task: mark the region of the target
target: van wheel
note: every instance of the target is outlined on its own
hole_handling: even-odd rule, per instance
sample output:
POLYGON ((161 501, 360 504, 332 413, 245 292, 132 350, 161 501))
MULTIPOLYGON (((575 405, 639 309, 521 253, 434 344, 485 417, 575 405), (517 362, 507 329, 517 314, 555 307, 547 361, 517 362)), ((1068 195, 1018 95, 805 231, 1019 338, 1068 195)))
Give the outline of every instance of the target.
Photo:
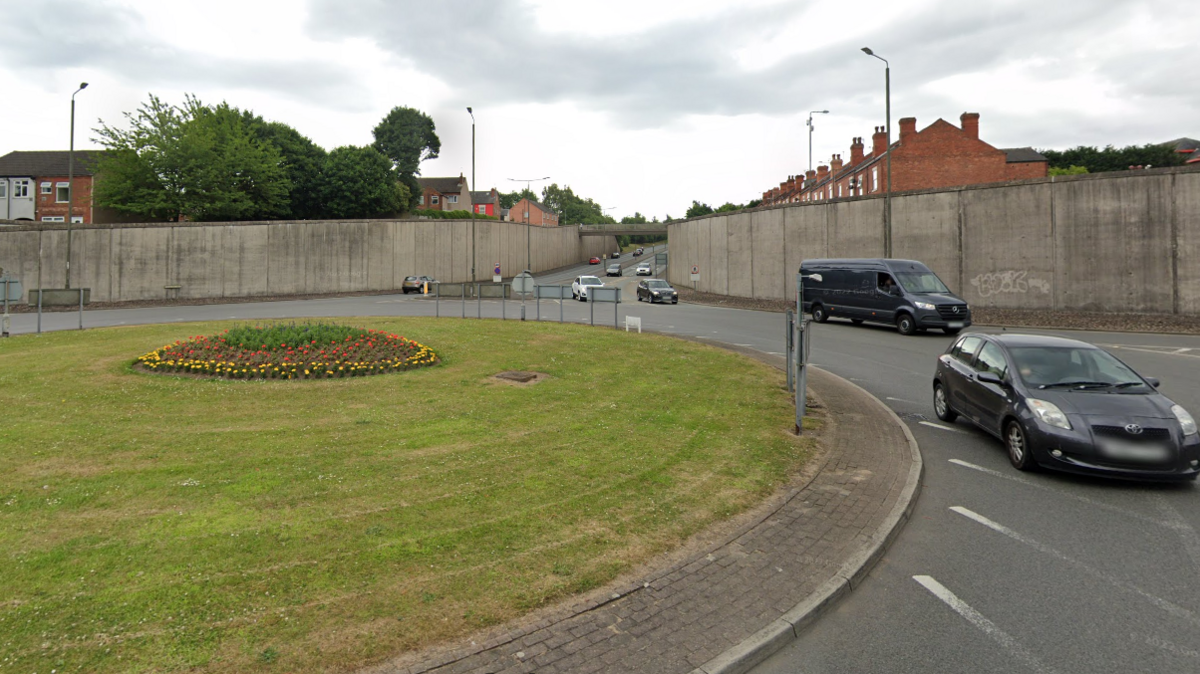
POLYGON ((911 315, 904 313, 899 316, 896 321, 897 328, 900 334, 907 336, 913 335, 916 331, 916 325, 914 320, 911 315))
POLYGON ((828 320, 828 316, 823 306, 818 304, 812 307, 811 310, 812 319, 819 323, 824 323, 828 320))
POLYGON ((958 328, 944 328, 943 330, 945 334, 952 336, 959 334, 959 332, 962 330, 958 328))

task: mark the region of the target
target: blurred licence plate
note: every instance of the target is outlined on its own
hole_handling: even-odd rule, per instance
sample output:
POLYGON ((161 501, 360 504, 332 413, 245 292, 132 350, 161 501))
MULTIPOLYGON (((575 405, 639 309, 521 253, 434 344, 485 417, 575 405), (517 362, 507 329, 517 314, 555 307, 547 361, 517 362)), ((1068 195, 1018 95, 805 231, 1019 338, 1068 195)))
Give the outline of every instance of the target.
POLYGON ((1099 449, 1106 455, 1112 458, 1128 460, 1152 462, 1165 460, 1170 455, 1166 446, 1159 444, 1137 444, 1119 441, 1108 441, 1100 444, 1099 449))
POLYGON ((960 328, 964 327, 964 321, 950 321, 946 323, 948 328, 960 328))

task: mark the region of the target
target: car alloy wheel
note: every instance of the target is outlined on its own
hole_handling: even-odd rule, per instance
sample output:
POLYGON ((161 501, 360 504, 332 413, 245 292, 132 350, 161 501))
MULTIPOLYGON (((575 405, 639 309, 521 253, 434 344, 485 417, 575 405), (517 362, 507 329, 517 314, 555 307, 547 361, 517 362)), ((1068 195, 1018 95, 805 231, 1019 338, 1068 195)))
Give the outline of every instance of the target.
POLYGON ((1030 448, 1027 443, 1025 434, 1019 422, 1015 421, 1010 421, 1007 426, 1004 435, 1010 461, 1015 468, 1024 471, 1032 470, 1035 466, 1030 448))
POLYGON ((936 416, 941 420, 947 422, 954 422, 959 415, 949 407, 944 387, 940 384, 935 384, 934 391, 934 405, 936 416))

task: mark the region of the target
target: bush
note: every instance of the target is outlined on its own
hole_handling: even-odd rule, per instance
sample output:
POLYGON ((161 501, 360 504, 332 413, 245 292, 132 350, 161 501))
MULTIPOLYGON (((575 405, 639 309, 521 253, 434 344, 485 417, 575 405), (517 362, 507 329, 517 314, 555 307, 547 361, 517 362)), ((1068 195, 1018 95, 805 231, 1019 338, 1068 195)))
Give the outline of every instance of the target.
POLYGON ((473 219, 500 220, 495 216, 477 214, 467 210, 442 211, 434 210, 419 210, 412 213, 418 217, 434 219, 473 219))

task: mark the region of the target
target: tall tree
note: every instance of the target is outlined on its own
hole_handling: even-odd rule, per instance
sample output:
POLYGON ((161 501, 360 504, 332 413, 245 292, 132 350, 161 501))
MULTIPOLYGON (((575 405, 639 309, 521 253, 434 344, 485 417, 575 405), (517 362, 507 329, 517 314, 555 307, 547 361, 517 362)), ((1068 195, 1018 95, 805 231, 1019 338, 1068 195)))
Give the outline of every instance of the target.
POLYGON ((397 181, 392 163, 388 158, 371 146, 360 147, 346 146, 331 151, 326 158, 322 172, 322 178, 318 194, 327 217, 343 219, 356 218, 391 217, 402 212, 410 196, 405 186, 397 181))
POLYGON ((440 150, 440 141, 436 133, 434 121, 423 112, 412 108, 398 106, 393 108, 373 130, 375 140, 373 146, 393 163, 400 180, 408 187, 411 196, 409 207, 415 207, 421 192, 416 176, 420 174, 420 163, 427 159, 437 158, 440 150))
POLYGON ((1050 168, 1067 169, 1074 166, 1083 167, 1090 173, 1122 170, 1126 170, 1131 166, 1152 166, 1157 167, 1180 166, 1187 160, 1169 145, 1155 144, 1149 144, 1140 146, 1133 145, 1121 148, 1110 145, 1101 150, 1095 147, 1080 146, 1066 150, 1037 150, 1048 158, 1050 168))
POLYGON ((539 196, 527 187, 520 190, 509 193, 499 193, 500 204, 501 208, 511 208, 522 199, 528 199, 535 202, 539 201, 539 196))
POLYGON ((268 122, 246 110, 243 114, 251 128, 259 138, 274 145, 280 152, 282 159, 282 166, 291 184, 289 195, 289 210, 282 217, 298 219, 318 219, 325 216, 318 194, 321 180, 321 172, 327 152, 291 126, 280 122, 268 122))
POLYGON ((685 218, 692 218, 713 213, 713 209, 707 204, 698 202, 694 200, 692 204, 685 213, 685 218))
POLYGON ((602 207, 591 199, 577 196, 569 186, 560 187, 555 183, 544 188, 542 194, 542 203, 560 215, 560 223, 565 225, 570 224, 615 224, 615 220, 603 213, 602 207))

